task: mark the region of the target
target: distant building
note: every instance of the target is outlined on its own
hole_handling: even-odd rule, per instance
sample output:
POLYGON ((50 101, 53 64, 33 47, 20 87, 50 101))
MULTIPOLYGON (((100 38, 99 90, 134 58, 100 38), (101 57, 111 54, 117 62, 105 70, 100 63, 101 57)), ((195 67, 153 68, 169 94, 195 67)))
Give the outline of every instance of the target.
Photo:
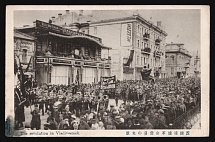
POLYGON ((192 56, 189 51, 184 48, 184 44, 171 43, 166 45, 166 69, 168 77, 185 77, 185 78, 189 76, 193 75, 193 71, 190 69, 191 65, 191 60, 192 56))
POLYGON ((18 56, 21 63, 22 68, 26 78, 30 77, 33 78, 35 77, 35 71, 34 67, 35 67, 34 61, 35 49, 34 37, 24 33, 17 30, 14 30, 14 54, 16 54, 18 56))
POLYGON ((194 59, 194 72, 196 76, 200 76, 201 72, 200 58, 198 54, 198 50, 197 53, 197 54, 194 59))
POLYGON ((44 83, 49 84, 63 84, 68 85, 74 83, 97 83, 100 79, 101 76, 110 76, 110 58, 101 58, 101 49, 108 50, 112 48, 107 47, 102 44, 102 39, 97 37, 85 34, 68 29, 63 27, 37 20, 34 27, 25 27, 16 29, 27 34, 34 35, 35 39, 36 47, 35 46, 36 52, 35 58, 36 78, 39 86, 44 83))

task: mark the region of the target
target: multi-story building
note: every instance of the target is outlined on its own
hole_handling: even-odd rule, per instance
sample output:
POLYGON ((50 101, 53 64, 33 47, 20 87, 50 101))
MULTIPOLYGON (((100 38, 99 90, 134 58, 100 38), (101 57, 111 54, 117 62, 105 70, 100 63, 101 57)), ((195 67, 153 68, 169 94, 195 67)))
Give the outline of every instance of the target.
POLYGON ((191 61, 192 56, 189 51, 184 48, 184 44, 180 44, 172 43, 166 45, 166 66, 167 76, 170 77, 179 77, 184 76, 182 77, 187 77, 193 74, 193 72, 191 69, 190 71, 191 61))
POLYGON ((111 47, 110 55, 112 59, 111 70, 111 75, 116 75, 117 79, 122 80, 126 79, 127 80, 142 80, 141 73, 144 66, 149 69, 152 69, 151 75, 156 76, 160 78, 165 78, 165 41, 167 34, 166 32, 162 30, 161 25, 161 21, 158 21, 156 27, 153 23, 146 20, 135 12, 132 16, 125 17, 112 19, 106 19, 98 21, 91 22, 89 28, 89 33, 92 35, 97 36, 103 39, 104 45, 111 47))
POLYGON ((58 26, 53 24, 40 21, 36 20, 35 27, 26 27, 18 30, 26 33, 35 36, 36 50, 35 62, 36 70, 36 78, 39 85, 43 83, 52 84, 66 84, 66 85, 78 82, 81 83, 95 83, 99 81, 101 76, 110 76, 110 58, 101 58, 101 49, 108 50, 112 48, 107 47, 102 44, 102 39, 97 37, 82 33, 58 26))
POLYGON ((19 59, 25 76, 27 78, 29 77, 34 78, 35 76, 35 70, 34 66, 35 66, 34 62, 35 48, 34 37, 27 34, 21 32, 15 29, 14 32, 14 55, 15 53, 17 57, 18 56, 19 59))
MULTIPOLYGON (((166 32, 162 30, 161 21, 158 21, 156 27, 151 21, 147 21, 138 14, 136 14, 126 17, 122 16, 126 14, 119 11, 93 11, 91 15, 84 15, 82 10, 79 11, 79 14, 73 11, 66 10, 66 12, 63 16, 60 12, 57 18, 52 18, 52 22, 57 25, 76 31, 96 36, 102 38, 104 46, 113 47, 109 54, 112 58, 111 75, 116 75, 119 80, 127 79, 128 80, 141 80, 141 72, 143 67, 145 66, 149 69, 152 69, 151 75, 161 78, 165 78, 165 41, 167 34, 166 32), (118 17, 114 19, 107 19, 111 17, 118 17)), ((101 50, 101 57, 107 58, 107 53, 105 50, 101 50)))

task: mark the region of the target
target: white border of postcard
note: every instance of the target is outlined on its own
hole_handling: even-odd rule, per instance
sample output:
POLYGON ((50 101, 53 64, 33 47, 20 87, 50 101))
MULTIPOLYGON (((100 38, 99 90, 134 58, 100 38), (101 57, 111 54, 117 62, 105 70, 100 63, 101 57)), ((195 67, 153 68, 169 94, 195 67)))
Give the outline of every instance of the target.
POLYGON ((185 130, 187 129, 180 130, 154 130, 156 129, 150 130, 107 130, 103 131, 89 130, 80 130, 76 131, 72 130, 62 131, 62 135, 53 130, 49 131, 45 130, 28 130, 24 132, 28 134, 23 136, 26 137, 73 137, 204 137, 209 136, 209 89, 209 53, 209 46, 210 37, 209 33, 210 25, 210 7, 206 5, 194 5, 196 6, 188 5, 182 5, 184 6, 176 5, 158 5, 160 6, 152 5, 125 5, 121 6, 115 5, 104 6, 100 5, 95 5, 85 6, 87 5, 78 6, 72 5, 74 6, 48 5, 44 6, 44 5, 31 6, 23 5, 8 5, 6 8, 6 69, 5 82, 6 86, 5 102, 5 119, 9 116, 14 117, 13 89, 14 85, 13 64, 13 47, 14 49, 13 40, 13 28, 14 30, 13 21, 13 11, 16 10, 63 10, 67 9, 82 10, 119 10, 150 9, 196 9, 200 9, 201 13, 201 60, 201 92, 202 96, 201 109, 201 129, 193 130, 195 129, 185 130), (35 135, 31 135, 29 134, 35 132, 35 135), (130 133, 132 135, 126 135, 126 133, 130 133), (176 131, 178 132, 176 136, 176 131), (153 135, 150 134, 153 133, 153 135), (172 135, 169 134, 172 133, 172 135))

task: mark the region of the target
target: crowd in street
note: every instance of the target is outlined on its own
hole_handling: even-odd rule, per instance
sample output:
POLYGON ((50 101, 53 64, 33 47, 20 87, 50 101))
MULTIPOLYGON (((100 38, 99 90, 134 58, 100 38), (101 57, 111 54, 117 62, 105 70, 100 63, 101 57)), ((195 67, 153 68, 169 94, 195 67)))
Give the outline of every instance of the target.
POLYGON ((30 107, 33 105, 31 125, 29 129, 41 129, 41 121, 40 116, 46 113, 49 114, 43 128, 46 130, 89 130, 134 129, 168 129, 175 119, 193 108, 201 102, 201 93, 200 78, 191 77, 182 79, 174 78, 157 79, 154 81, 144 81, 146 80, 136 81, 129 80, 121 81, 116 81, 116 88, 114 90, 105 90, 98 88, 95 84, 63 85, 44 85, 28 89, 30 107), (115 101, 115 105, 109 105, 109 98, 113 95, 115 101), (119 99, 123 99, 123 103, 118 104, 119 99))

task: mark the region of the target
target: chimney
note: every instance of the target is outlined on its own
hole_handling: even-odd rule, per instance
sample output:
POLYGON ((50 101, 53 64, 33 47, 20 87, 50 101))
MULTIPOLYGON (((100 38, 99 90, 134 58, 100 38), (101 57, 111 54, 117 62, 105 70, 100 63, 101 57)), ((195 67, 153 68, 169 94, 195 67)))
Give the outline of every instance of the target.
POLYGON ((68 10, 66 10, 66 14, 70 14, 70 11, 68 10))
POLYGON ((53 24, 55 21, 55 16, 53 16, 51 18, 53 24))
POLYGON ((58 15, 58 18, 61 18, 62 14, 60 12, 58 15))
POLYGON ((157 21, 157 27, 161 28, 161 21, 157 21))
POLYGON ((33 21, 33 26, 36 27, 36 21, 33 21))
POLYGON ((23 25, 23 27, 29 27, 29 25, 23 25))
POLYGON ((133 16, 139 16, 139 15, 138 11, 134 11, 136 12, 133 12, 133 16))
POLYGON ((58 15, 59 21, 61 21, 62 14, 60 12, 58 15))
POLYGON ((83 16, 83 10, 79 10, 79 16, 83 16))

